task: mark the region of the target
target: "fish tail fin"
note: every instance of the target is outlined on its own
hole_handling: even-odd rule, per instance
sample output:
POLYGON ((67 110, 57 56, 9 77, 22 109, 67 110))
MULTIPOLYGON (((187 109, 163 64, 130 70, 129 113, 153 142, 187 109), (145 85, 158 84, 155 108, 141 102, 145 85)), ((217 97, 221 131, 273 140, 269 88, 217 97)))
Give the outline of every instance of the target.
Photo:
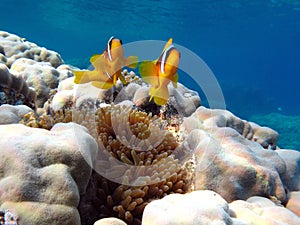
POLYGON ((156 67, 154 63, 150 61, 144 61, 140 63, 139 70, 140 75, 144 82, 145 82, 155 87, 158 86, 158 79, 156 69, 156 67))
POLYGON ((77 84, 84 83, 84 75, 88 72, 86 71, 72 71, 74 75, 74 83, 77 84))
POLYGON ((169 94, 168 87, 161 86, 163 87, 155 88, 151 87, 149 91, 150 98, 149 100, 150 102, 153 98, 155 103, 155 104, 160 105, 160 106, 166 104, 169 98, 169 94))
POLYGON ((126 66, 132 68, 136 68, 138 64, 138 57, 136 56, 130 56, 126 58, 124 62, 124 66, 126 66))

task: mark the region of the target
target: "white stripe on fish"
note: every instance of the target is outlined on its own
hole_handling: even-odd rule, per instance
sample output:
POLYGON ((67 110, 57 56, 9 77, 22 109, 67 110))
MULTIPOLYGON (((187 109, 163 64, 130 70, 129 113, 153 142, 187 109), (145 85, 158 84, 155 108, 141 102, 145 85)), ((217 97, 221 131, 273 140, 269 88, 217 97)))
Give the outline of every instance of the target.
POLYGON ((106 76, 111 80, 113 80, 113 79, 110 74, 106 71, 105 72, 106 76))
POLYGON ((162 73, 165 73, 164 68, 165 62, 168 54, 171 49, 174 48, 174 45, 170 45, 164 52, 162 58, 161 64, 161 68, 160 68, 162 73))
POLYGON ((114 36, 112 36, 108 41, 107 45, 107 49, 109 60, 112 61, 111 48, 111 43, 114 38, 114 36))

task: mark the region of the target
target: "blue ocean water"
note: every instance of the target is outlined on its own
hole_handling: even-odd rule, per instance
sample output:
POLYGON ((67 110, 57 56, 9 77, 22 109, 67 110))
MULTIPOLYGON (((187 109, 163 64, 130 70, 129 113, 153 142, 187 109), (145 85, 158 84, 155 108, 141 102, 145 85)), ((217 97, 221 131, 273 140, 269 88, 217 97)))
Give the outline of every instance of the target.
MULTIPOLYGON (((300 0, 255 0, 251 1, 235 0, 220 0, 216 1, 202 0, 180 1, 141 1, 123 0, 106 1, 96 0, 92 1, 78 0, 47 0, 41 1, 1 0, 2 8, 0 16, 0 30, 5 30, 23 37, 30 41, 60 53, 66 62, 81 67, 88 67, 88 58, 95 53, 102 52, 109 37, 113 35, 121 39, 126 43, 143 40, 162 40, 167 41, 169 37, 173 37, 174 42, 186 47, 203 59, 213 72, 221 86, 226 102, 227 108, 239 116, 246 118, 254 114, 278 112, 288 115, 300 115, 300 93, 299 89, 300 71, 300 0)), ((201 92, 200 88, 183 74, 179 74, 181 82, 188 87, 201 92)))

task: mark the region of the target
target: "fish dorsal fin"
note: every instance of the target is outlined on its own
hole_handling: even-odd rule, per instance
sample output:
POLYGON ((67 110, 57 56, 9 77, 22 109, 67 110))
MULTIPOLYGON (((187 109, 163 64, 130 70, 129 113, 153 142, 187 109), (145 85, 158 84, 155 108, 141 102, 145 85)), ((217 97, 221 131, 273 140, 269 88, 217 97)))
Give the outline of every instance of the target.
POLYGON ((173 40, 174 39, 170 38, 167 43, 166 43, 164 48, 162 52, 162 53, 171 45, 172 45, 173 40))

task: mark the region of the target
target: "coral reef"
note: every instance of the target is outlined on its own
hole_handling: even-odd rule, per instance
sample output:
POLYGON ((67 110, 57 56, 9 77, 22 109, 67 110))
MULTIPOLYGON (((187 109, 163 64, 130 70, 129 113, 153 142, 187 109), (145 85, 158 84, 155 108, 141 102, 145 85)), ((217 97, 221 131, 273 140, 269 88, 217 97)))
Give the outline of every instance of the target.
POLYGON ((123 70, 121 75, 127 82, 116 81, 111 89, 104 90, 94 87, 91 83, 75 84, 73 75, 74 67, 65 65, 58 54, 35 45, 17 36, 0 31, 0 96, 0 150, 2 154, 0 161, 0 223, 4 223, 5 216, 24 224, 40 225, 45 224, 99 225, 104 224, 222 224, 299 224, 300 152, 294 150, 280 149, 277 144, 279 135, 275 130, 239 118, 227 110, 200 108, 201 100, 197 93, 178 83, 176 88, 168 86, 169 98, 166 105, 158 105, 149 100, 149 87, 132 71, 123 70))
POLYGON ((252 122, 248 122, 237 117, 230 112, 226 110, 217 109, 211 110, 206 108, 202 106, 203 107, 198 107, 194 114, 186 119, 185 120, 185 128, 189 131, 194 130, 192 129, 216 130, 216 128, 220 128, 227 127, 232 128, 245 138, 259 143, 262 147, 267 148, 275 149, 276 147, 278 137, 278 133, 271 129, 266 127, 262 127, 252 122))
POLYGON ((37 95, 36 104, 40 109, 49 98, 49 94, 51 90, 57 87, 60 81, 68 77, 72 76, 71 68, 65 65, 61 65, 55 69, 50 63, 46 62, 37 62, 31 59, 22 58, 16 60, 11 66, 10 72, 16 76, 16 77, 20 77, 24 79, 29 86, 34 89, 37 95))
POLYGON ((232 220, 229 215, 229 208, 227 203, 221 196, 214 192, 206 190, 207 191, 196 191, 182 195, 178 194, 171 194, 159 200, 153 201, 147 205, 144 211, 142 223, 144 225, 155 225, 157 224, 164 225, 173 224, 171 225, 188 224, 233 224, 232 220))
POLYGON ((103 218, 105 219, 98 220, 98 221, 93 224, 95 225, 126 225, 126 223, 119 219, 115 218, 103 218))
POLYGON ((300 217, 300 191, 296 191, 298 192, 290 192, 288 196, 289 200, 288 198, 288 201, 286 205, 287 210, 288 209, 300 217))
POLYGON ((0 31, 0 63, 3 63, 10 67, 16 59, 22 58, 26 58, 34 60, 38 62, 48 62, 55 68, 62 64, 63 64, 63 60, 59 54, 55 52, 42 47, 40 47, 35 44, 25 40, 25 39, 13 34, 4 31, 0 31))
POLYGON ((91 159, 97 150, 97 145, 93 138, 88 134, 86 129, 74 123, 56 124, 50 131, 32 128, 20 124, 6 125, 0 125, 0 150, 2 154, 0 161, 0 210, 10 210, 18 217, 20 224, 29 224, 33 225, 50 224, 80 224, 80 218, 77 209, 79 202, 79 196, 85 192, 89 178, 91 174, 91 169, 86 160, 89 155, 91 159))
MULTIPOLYGON (((203 190, 208 189, 216 192, 229 202, 239 199, 246 199, 255 195, 271 197, 274 196, 283 203, 287 202, 286 188, 290 188, 291 191, 298 190, 299 176, 299 156, 295 151, 285 150, 280 150, 274 151, 264 148, 259 144, 252 141, 253 133, 251 126, 245 121, 243 121, 233 116, 228 112, 217 110, 207 109, 203 107, 199 107, 193 115, 184 121, 185 127, 190 134, 187 138, 187 142, 194 153, 195 159, 195 182, 194 186, 196 190, 200 189, 203 190), (289 154, 293 154, 294 158, 285 160, 289 154), (251 140, 242 137, 244 136, 251 140)), ((268 144, 273 146, 273 142, 268 144)))
POLYGON ((36 93, 30 88, 28 86, 25 81, 21 78, 16 77, 12 75, 6 65, 0 63, 0 105, 4 104, 17 105, 21 105, 23 104, 28 106, 34 109, 35 107, 36 93))
POLYGON ((231 216, 240 220, 246 225, 255 224, 286 224, 295 225, 300 223, 300 218, 292 212, 284 207, 273 202, 269 199, 262 197, 257 196, 253 196, 245 201, 237 200, 229 204, 229 208, 230 210, 231 216))
POLYGON ((300 189, 300 153, 299 151, 283 149, 278 149, 280 150, 276 150, 276 153, 282 158, 286 165, 286 172, 283 174, 282 179, 284 184, 289 191, 299 191, 300 189))
POLYGON ((0 125, 3 124, 10 124, 19 123, 20 120, 23 119, 24 115, 30 112, 32 112, 34 111, 30 108, 24 105, 14 106, 6 104, 0 106, 0 125))
POLYGON ((204 190, 202 191, 196 191, 182 195, 174 194, 169 195, 159 200, 153 201, 147 205, 144 211, 142 225, 149 225, 156 224, 165 225, 170 224, 174 225, 185 224, 224 224, 243 225, 276 224, 286 224, 295 225, 300 223, 300 218, 289 210, 281 206, 276 204, 267 198, 255 196, 248 199, 246 201, 238 200, 228 204, 222 197, 213 191, 204 190))

